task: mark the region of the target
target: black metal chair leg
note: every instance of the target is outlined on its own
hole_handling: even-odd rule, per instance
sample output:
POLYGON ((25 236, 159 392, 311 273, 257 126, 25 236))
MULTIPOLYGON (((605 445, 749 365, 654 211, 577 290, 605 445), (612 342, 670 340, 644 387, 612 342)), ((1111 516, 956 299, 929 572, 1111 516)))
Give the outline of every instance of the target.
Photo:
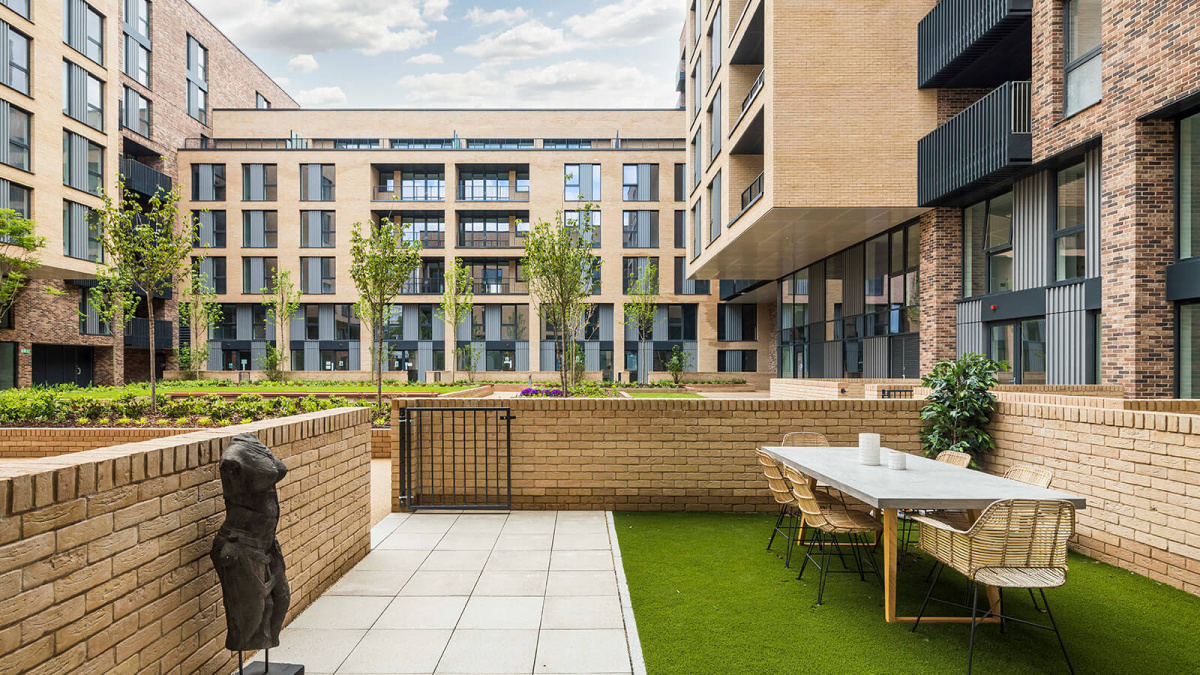
POLYGON ((975 633, 977 622, 976 618, 977 614, 978 584, 972 582, 969 583, 973 589, 971 607, 972 611, 971 620, 971 625, 969 641, 968 666, 968 675, 970 675, 973 664, 973 650, 975 633))
POLYGON ((786 505, 781 505, 779 514, 774 526, 768 543, 767 550, 770 550, 774 539, 784 519, 786 511, 786 505))
MULTIPOLYGON (((998 617, 1000 624, 1000 633, 1004 635, 1005 629, 1005 618, 1002 612, 995 615, 998 617)), ((997 588, 998 596, 998 602, 1001 608, 1003 608, 1003 588, 997 588)), ((988 609, 990 613, 994 606, 988 609)))
POLYGON ((788 539, 786 548, 785 559, 785 569, 790 568, 790 560, 795 542, 795 517, 790 515, 787 528, 787 535, 788 539))
POLYGON ((801 579, 808 563, 811 558, 811 553, 814 545, 818 543, 819 539, 818 535, 819 531, 814 530, 808 546, 806 550, 800 571, 797 577, 797 581, 801 579))
POLYGON ((934 567, 937 571, 932 583, 922 604, 912 628, 910 632, 915 632, 931 598, 933 591, 940 576, 941 572, 944 567, 941 563, 935 562, 934 567))
MULTIPOLYGON (((830 558, 829 550, 823 546, 822 558, 822 562, 820 570, 818 594, 816 606, 822 605, 823 597, 823 593, 827 577, 830 558)), ((836 546, 836 538, 832 535, 830 535, 833 540, 832 546, 836 546)))
POLYGON ((849 541, 856 565, 856 567, 860 577, 860 581, 865 581, 865 576, 858 537, 854 534, 849 534, 849 541))
POLYGON ((1028 591, 1035 610, 1040 613, 1046 613, 1046 610, 1039 606, 1038 602, 1032 588, 1028 589, 1028 591))
POLYGON ((1042 597, 1042 603, 1051 622, 1051 625, 1059 642, 1070 672, 1073 675, 1075 671, 1070 661, 1068 653, 1055 620, 1051 611, 1043 589, 1039 589, 1039 592, 1042 597))

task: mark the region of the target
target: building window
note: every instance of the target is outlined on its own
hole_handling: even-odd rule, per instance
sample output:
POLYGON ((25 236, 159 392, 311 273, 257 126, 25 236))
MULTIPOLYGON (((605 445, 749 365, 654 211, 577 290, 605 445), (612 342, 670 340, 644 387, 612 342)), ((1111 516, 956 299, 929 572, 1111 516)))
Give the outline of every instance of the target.
POLYGON ((691 142, 691 152, 693 171, 693 189, 700 185, 702 174, 702 160, 699 151, 700 147, 699 143, 702 133, 702 128, 698 128, 696 133, 691 142))
POLYGON ((654 267, 654 280, 653 289, 656 293, 659 286, 658 271, 658 257, 623 257, 622 262, 622 292, 627 295, 638 286, 641 279, 651 273, 650 267, 654 267))
POLYGON ((711 83, 721 67, 723 42, 721 12, 722 8, 719 5, 714 12, 710 30, 708 34, 709 44, 710 65, 709 82, 711 83))
POLYGON ((0 208, 9 208, 28 220, 31 216, 31 209, 32 189, 0 178, 0 208))
POLYGON ((659 211, 623 211, 622 248, 657 248, 659 244, 659 211))
POLYGON ((698 74, 700 67, 700 59, 692 70, 690 79, 693 95, 693 120, 697 117, 702 109, 702 90, 699 84, 698 74))
MULTIPOLYGON (((227 281, 226 258, 222 256, 207 256, 203 258, 192 257, 192 266, 198 273, 198 281, 201 281, 208 292, 218 294, 225 294, 227 290, 227 281)), ((224 315, 228 321, 234 321, 234 315, 224 315)), ((226 339, 237 339, 231 331, 226 339)))
POLYGON ((685 216, 686 212, 682 210, 674 210, 673 237, 674 248, 686 249, 686 239, 685 216))
POLYGON ((311 294, 335 294, 336 261, 334 257, 301 257, 301 285, 302 293, 311 294))
POLYGON ((623 176, 622 193, 624 201, 658 201, 658 164, 624 164, 623 169, 623 176))
POLYGON ((338 304, 334 306, 334 339, 339 340, 360 340, 360 322, 355 313, 353 305, 349 304, 338 304))
POLYGON ((709 213, 710 217, 709 230, 709 242, 713 241, 721 235, 722 223, 722 198, 721 173, 719 170, 708 187, 707 194, 710 207, 709 213))
POLYGON ((756 350, 718 350, 717 355, 717 368, 718 372, 757 372, 757 354, 756 350))
POLYGON ((7 23, 0 21, 0 33, 7 37, 8 62, 6 67, 0 68, 0 83, 26 95, 30 95, 30 38, 17 30, 7 23))
POLYGON ((1085 166, 1083 162, 1057 172, 1056 216, 1054 236, 1055 276, 1057 282, 1086 276, 1085 265, 1085 226, 1086 214, 1085 166))
POLYGON ((104 83, 79 66, 64 60, 63 65, 63 113, 98 130, 103 131, 104 117, 103 113, 104 83))
POLYGON ((717 341, 757 341, 757 304, 719 304, 717 315, 717 341))
POLYGON ((274 257, 243 257, 243 294, 255 294, 264 292, 273 285, 278 269, 278 259, 274 257))
POLYGON ((700 199, 698 199, 692 210, 693 236, 693 244, 692 259, 695 260, 700 254, 702 250, 702 204, 700 199))
POLYGON ((1183 259, 1200 257, 1200 114, 1180 120, 1178 138, 1179 138, 1177 187, 1178 203, 1178 258, 1183 259))
POLYGON ((674 260, 674 292, 678 295, 708 295, 711 291, 711 285, 709 280, 692 280, 687 278, 685 260, 683 256, 677 256, 674 260))
POLYGON ((719 88, 714 95, 709 110, 710 148, 709 164, 715 161, 721 150, 722 132, 722 126, 721 91, 719 88))
POLYGON ((1064 23, 1065 57, 1064 116, 1070 116, 1099 101, 1102 94, 1101 78, 1102 66, 1101 48, 1102 18, 1101 0, 1066 0, 1064 23))
POLYGON ((277 164, 242 164, 243 197, 243 201, 275 201, 277 197, 277 164))
MULTIPOLYGON (((29 9, 30 9, 28 0, 0 0, 0 4, 1 4, 9 8, 24 18, 29 19, 30 17, 29 9)), ((0 385, 0 389, 7 388, 0 385)))
POLYGON ((1001 384, 1045 384, 1046 372, 1046 357, 1045 318, 1037 318, 989 325, 989 356, 999 362, 1008 362, 1009 370, 998 373, 997 378, 1001 384))
POLYGON ((582 226, 590 232, 593 248, 599 248, 601 244, 601 212, 597 210, 592 210, 580 211, 572 210, 563 212, 563 221, 566 227, 578 230, 581 226, 579 221, 581 212, 585 214, 582 226))
POLYGON ((256 102, 255 107, 258 109, 270 109, 271 107, 270 101, 260 93, 256 91, 256 102))
POLYGON ((18 169, 30 171, 31 146, 31 115, 5 101, 0 100, 0 114, 7 119, 8 141, 0 151, 0 159, 3 163, 18 169))
POLYGON ((335 164, 300 164, 300 201, 333 201, 335 197, 335 183, 336 175, 335 164))
POLYGON ((150 50, 137 41, 132 35, 124 35, 125 50, 124 69, 125 74, 132 78, 140 84, 148 88, 150 87, 150 50))
POLYGON ((1188 399, 1200 398, 1200 303, 1192 303, 1179 305, 1178 376, 1178 397, 1188 399))
POLYGON ((967 207, 964 211, 964 289, 968 297, 1013 290, 1012 214, 1013 210, 1013 195, 1011 191, 967 207))
POLYGON ((150 0, 125 0, 125 22, 136 34, 146 39, 150 38, 150 0))
POLYGON ((529 227, 526 217, 514 225, 512 216, 505 214, 464 213, 460 216, 459 233, 459 246, 466 248, 494 248, 519 247, 523 245, 523 238, 529 227))
POLYGON ((301 248, 334 248, 336 237, 336 216, 334 211, 301 211, 301 248))
POLYGON ((103 48, 104 20, 102 16, 82 0, 64 0, 63 35, 63 42, 96 63, 103 66, 103 48))
POLYGON ((445 244, 445 227, 443 211, 434 212, 405 212, 401 214, 400 222, 403 229, 402 240, 407 241, 419 241, 424 248, 443 248, 445 244))
POLYGON ((500 305, 500 340, 527 340, 528 322, 528 305, 500 305))
POLYGON ((278 244, 278 211, 243 211, 243 248, 276 248, 278 244))
POLYGON ((208 124, 207 110, 208 70, 207 49, 193 37, 189 35, 187 39, 187 109, 190 116, 204 124, 208 124))
POLYGON ((150 138, 151 112, 151 102, 136 91, 129 87, 125 87, 120 118, 123 126, 146 138, 150 138))
MULTIPOLYGON (((409 170, 400 172, 400 200, 405 201, 444 201, 444 169, 439 169, 424 171, 415 171, 409 170)), ((381 178, 386 178, 388 186, 394 188, 394 172, 381 172, 381 178)))
POLYGON ((681 202, 686 201, 686 163, 676 163, 674 166, 674 201, 681 202))
POLYGON ((63 185, 99 195, 104 185, 104 147, 84 137, 69 131, 63 131, 63 185))
POLYGON ((225 164, 192 164, 191 169, 191 192, 193 201, 225 201, 226 195, 225 164))
POLYGON ((194 221, 199 223, 198 230, 198 239, 197 246, 203 248, 226 248, 226 212, 222 210, 207 210, 203 211, 193 210, 192 215, 194 221))
POLYGON ((565 179, 564 200, 569 201, 595 201, 601 199, 601 166, 597 164, 569 164, 564 167, 565 179))
POLYGON ((95 211, 83 205, 64 200, 63 205, 63 230, 64 256, 96 262, 103 262, 103 255, 100 238, 98 217, 95 211))

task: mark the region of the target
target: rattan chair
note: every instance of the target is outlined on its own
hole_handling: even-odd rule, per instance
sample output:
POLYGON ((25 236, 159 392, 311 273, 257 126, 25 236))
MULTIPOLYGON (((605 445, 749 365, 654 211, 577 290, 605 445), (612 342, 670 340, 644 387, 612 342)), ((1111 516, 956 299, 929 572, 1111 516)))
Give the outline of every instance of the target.
POLYGON ((968 674, 973 664, 973 648, 975 631, 978 624, 992 616, 999 617, 1002 629, 1006 620, 1054 631, 1070 670, 1074 672, 1065 645, 1046 600, 1044 589, 1064 585, 1067 573, 1067 543, 1074 533, 1075 509, 1071 502, 1060 500, 1002 500, 992 503, 967 530, 955 529, 936 519, 916 515, 915 520, 920 524, 919 543, 921 550, 933 556, 938 563, 936 574, 912 629, 916 630, 930 600, 960 606, 965 606, 931 597, 943 570, 948 567, 964 575, 971 584, 971 625, 968 656, 968 674), (1007 616, 997 611, 998 602, 989 606, 983 617, 978 617, 978 594, 980 585, 1000 588, 1021 588, 1039 591, 1050 622, 1049 626, 1007 616))
POLYGON ((803 431, 799 432, 790 432, 784 435, 781 444, 784 447, 828 447, 830 444, 826 436, 820 433, 814 432, 803 431))
MULTIPOLYGON (((934 512, 908 511, 900 511, 899 518, 907 524, 900 545, 901 552, 907 554, 911 546, 914 527, 913 517, 918 514, 939 518, 951 526, 961 529, 969 526, 970 522, 966 513, 961 511, 947 511, 942 510, 934 512)), ((950 450, 946 450, 941 452, 935 457, 936 461, 963 468, 969 468, 972 457, 969 453, 950 450)), ((926 580, 933 574, 932 570, 926 576, 926 580)))
POLYGON ((936 461, 942 462, 963 468, 969 468, 972 458, 970 454, 963 452, 950 450, 946 450, 939 453, 936 457, 936 461))
POLYGON ((785 558, 785 567, 789 567, 792 548, 796 538, 796 530, 799 525, 800 513, 789 484, 783 477, 780 466, 776 460, 759 448, 756 452, 758 461, 761 466, 768 483, 768 487, 775 501, 779 504, 780 510, 768 543, 767 550, 771 549, 776 534, 782 534, 787 542, 785 558), (785 519, 788 523, 785 527, 785 519))
POLYGON ((868 513, 844 508, 834 508, 819 501, 810 478, 790 467, 784 466, 784 474, 791 487, 793 495, 803 516, 803 525, 811 529, 812 533, 798 577, 801 578, 810 560, 819 570, 817 605, 821 605, 827 577, 830 572, 830 555, 835 553, 841 560, 844 569, 835 572, 856 573, 865 581, 864 554, 871 569, 883 584, 882 576, 872 554, 866 535, 873 532, 877 538, 882 529, 882 524, 868 513), (847 546, 854 557, 855 568, 851 569, 846 563, 843 550, 847 546), (818 547, 820 562, 813 558, 812 551, 814 546, 818 547), (839 541, 836 535, 847 535, 848 542, 839 541))
POLYGON ((1025 464, 1020 464, 1010 467, 1004 474, 1004 478, 1013 480, 1043 488, 1048 488, 1053 478, 1053 472, 1046 468, 1025 464))

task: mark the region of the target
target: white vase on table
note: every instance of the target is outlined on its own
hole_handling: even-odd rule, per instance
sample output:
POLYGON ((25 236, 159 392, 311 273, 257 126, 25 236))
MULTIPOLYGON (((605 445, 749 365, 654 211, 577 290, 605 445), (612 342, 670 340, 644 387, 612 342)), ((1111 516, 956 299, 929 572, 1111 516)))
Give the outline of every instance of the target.
POLYGON ((861 464, 872 466, 880 464, 880 435, 876 433, 859 433, 859 460, 861 464))

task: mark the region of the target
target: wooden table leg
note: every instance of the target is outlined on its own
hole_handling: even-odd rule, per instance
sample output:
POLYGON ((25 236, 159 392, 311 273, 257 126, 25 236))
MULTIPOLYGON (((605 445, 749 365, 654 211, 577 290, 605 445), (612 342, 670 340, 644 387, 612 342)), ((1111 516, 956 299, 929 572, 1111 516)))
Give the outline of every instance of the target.
POLYGON ((897 558, 898 517, 896 509, 884 509, 882 513, 883 517, 883 531, 884 543, 883 566, 884 588, 885 618, 886 622, 896 622, 897 558))

